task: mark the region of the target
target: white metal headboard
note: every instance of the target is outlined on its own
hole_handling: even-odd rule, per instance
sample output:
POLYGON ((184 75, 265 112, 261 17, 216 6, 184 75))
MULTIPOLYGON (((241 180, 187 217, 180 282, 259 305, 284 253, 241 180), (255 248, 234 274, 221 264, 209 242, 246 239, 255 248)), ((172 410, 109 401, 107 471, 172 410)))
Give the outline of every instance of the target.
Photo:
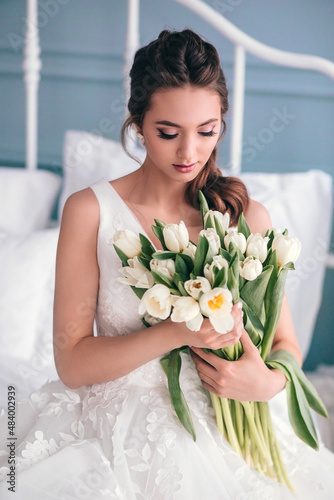
MULTIPOLYGON (((260 58, 279 65, 311 70, 323 73, 334 80, 334 63, 326 59, 316 56, 299 54, 280 50, 264 44, 251 37, 235 26, 214 9, 201 0, 174 0, 196 13, 235 45, 234 58, 233 96, 231 116, 230 171, 236 176, 241 170, 245 84, 246 62, 246 51, 260 58)), ((37 150, 38 138, 37 134, 38 114, 38 90, 41 66, 40 50, 37 15, 38 0, 27 0, 27 29, 23 64, 26 93, 26 168, 31 169, 37 168, 37 150)), ((139 47, 139 32, 140 0, 128 0, 127 32, 124 59, 124 84, 125 96, 129 95, 129 83, 128 76, 135 52, 139 47)), ((328 259, 328 266, 334 269, 334 254, 329 254, 328 259)))
MULTIPOLYGON (((234 60, 233 98, 231 116, 231 133, 230 156, 231 173, 238 174, 241 170, 243 125, 244 107, 246 51, 262 59, 280 65, 303 69, 314 70, 325 74, 334 80, 334 63, 326 59, 316 56, 299 54, 280 50, 264 44, 251 37, 235 26, 214 9, 201 0, 174 0, 193 11, 210 24, 235 45, 234 60)), ((125 75, 127 76, 132 63, 134 53, 139 47, 139 6, 140 0, 128 0, 128 17, 129 21, 126 41, 125 64, 125 75)), ((129 90, 125 86, 126 94, 129 90)))

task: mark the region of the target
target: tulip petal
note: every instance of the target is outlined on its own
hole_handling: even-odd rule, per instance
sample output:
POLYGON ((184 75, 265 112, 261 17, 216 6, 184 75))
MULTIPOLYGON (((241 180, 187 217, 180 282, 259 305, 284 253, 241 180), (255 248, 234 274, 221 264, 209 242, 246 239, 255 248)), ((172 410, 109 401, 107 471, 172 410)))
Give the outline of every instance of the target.
POLYGON ((186 322, 186 326, 192 331, 199 331, 202 325, 203 321, 203 317, 201 313, 199 312, 195 317, 190 320, 186 322))
POLYGON ((219 333, 224 334, 228 332, 233 328, 234 324, 234 320, 233 316, 229 313, 225 313, 227 314, 219 315, 215 315, 209 316, 210 321, 215 330, 219 333))

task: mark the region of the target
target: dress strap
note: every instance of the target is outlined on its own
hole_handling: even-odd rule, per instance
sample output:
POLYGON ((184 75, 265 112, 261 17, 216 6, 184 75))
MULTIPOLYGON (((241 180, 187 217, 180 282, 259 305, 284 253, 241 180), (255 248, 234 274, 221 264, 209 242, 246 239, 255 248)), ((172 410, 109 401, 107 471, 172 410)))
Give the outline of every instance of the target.
POLYGON ((101 179, 90 186, 93 191, 99 203, 100 209, 100 230, 107 229, 111 230, 113 225, 114 218, 120 211, 119 200, 115 199, 114 191, 109 183, 106 179, 101 179))

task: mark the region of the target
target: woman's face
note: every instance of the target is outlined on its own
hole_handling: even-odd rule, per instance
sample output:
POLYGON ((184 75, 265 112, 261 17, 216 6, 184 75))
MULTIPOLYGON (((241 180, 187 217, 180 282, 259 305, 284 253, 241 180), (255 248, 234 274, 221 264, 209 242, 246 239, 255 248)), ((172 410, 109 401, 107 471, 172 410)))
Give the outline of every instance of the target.
POLYGON ((208 89, 189 86, 186 87, 156 91, 153 95, 151 105, 144 118, 142 132, 144 137, 147 156, 144 164, 146 168, 157 169, 155 174, 161 174, 174 181, 188 182, 195 178, 205 165, 215 147, 220 134, 221 124, 221 106, 218 94, 208 89))

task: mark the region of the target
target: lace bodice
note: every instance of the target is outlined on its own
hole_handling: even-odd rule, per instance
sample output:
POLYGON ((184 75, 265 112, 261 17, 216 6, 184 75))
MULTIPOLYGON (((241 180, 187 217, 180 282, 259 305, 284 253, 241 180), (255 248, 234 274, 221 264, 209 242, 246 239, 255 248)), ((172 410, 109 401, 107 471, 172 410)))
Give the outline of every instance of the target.
POLYGON ((97 253, 100 275, 96 319, 98 335, 111 336, 123 335, 144 328, 138 312, 139 300, 130 287, 116 281, 121 267, 121 262, 115 251, 113 244, 114 233, 118 230, 128 229, 137 234, 145 232, 139 222, 108 181, 102 180, 91 186, 98 200, 100 208, 100 225, 98 235, 97 253))

